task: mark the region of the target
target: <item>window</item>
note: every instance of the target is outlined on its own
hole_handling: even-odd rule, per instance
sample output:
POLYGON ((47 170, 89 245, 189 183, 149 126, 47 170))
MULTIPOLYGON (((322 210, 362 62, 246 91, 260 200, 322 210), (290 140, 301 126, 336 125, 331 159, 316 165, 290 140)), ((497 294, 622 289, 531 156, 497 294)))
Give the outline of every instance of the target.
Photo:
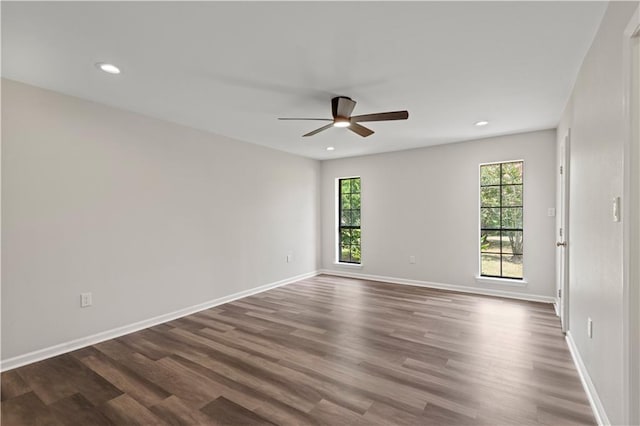
POLYGON ((480 165, 480 227, 480 238, 481 276, 515 279, 523 279, 523 161, 519 161, 480 165))
POLYGON ((360 177, 338 179, 338 218, 339 222, 338 231, 339 240, 338 245, 338 261, 343 263, 360 264, 361 260, 361 231, 360 227, 361 223, 360 210, 361 204, 360 177))

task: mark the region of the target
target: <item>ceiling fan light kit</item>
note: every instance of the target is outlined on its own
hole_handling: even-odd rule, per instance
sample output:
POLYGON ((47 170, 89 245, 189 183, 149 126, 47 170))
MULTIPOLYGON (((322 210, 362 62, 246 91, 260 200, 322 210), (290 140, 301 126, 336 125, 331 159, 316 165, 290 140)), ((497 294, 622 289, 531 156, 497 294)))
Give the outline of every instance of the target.
POLYGON ((333 97, 331 103, 333 119, 313 118, 278 118, 281 120, 303 120, 330 121, 331 123, 303 135, 303 137, 309 137, 333 127, 347 128, 353 132, 363 137, 367 137, 374 133, 374 131, 357 123, 359 122, 378 121, 407 120, 408 116, 408 111, 399 111, 378 113, 355 116, 351 115, 357 103, 350 98, 343 96, 333 97))
POLYGON ((339 127, 343 128, 345 127, 349 127, 351 123, 350 122, 349 118, 345 117, 336 117, 334 120, 333 124, 335 127, 339 127))

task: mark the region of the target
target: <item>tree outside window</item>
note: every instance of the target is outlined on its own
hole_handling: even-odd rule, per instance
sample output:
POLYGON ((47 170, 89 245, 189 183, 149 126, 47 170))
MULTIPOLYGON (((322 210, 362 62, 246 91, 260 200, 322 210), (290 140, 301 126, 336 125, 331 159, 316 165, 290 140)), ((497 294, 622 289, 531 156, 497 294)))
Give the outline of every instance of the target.
POLYGON ((480 234, 481 276, 517 279, 523 279, 523 161, 518 161, 510 162, 480 165, 480 174, 481 227, 480 234))
POLYGON ((347 263, 360 264, 361 260, 361 231, 360 226, 361 222, 360 213, 361 204, 360 181, 359 177, 339 179, 338 185, 339 189, 338 199, 339 205, 339 262, 347 263))

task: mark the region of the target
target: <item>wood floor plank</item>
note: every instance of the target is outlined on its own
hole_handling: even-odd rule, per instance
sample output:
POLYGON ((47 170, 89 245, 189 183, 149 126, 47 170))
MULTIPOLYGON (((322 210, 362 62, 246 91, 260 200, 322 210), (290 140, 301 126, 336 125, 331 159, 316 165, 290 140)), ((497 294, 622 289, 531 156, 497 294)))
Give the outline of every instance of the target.
POLYGON ((222 393, 222 386, 187 368, 172 358, 165 358, 155 362, 148 367, 154 370, 159 385, 185 400, 194 404, 197 406, 201 406, 219 397, 222 393))
MULTIPOLYGON (((100 408, 105 415, 110 418, 111 422, 116 425, 138 426, 165 426, 167 423, 132 398, 125 394, 122 395, 107 402, 100 408)), ((78 422, 77 425, 85 424, 78 422)))
POLYGON ((85 366, 71 355, 65 354, 48 360, 28 365, 19 369, 18 373, 45 404, 50 404, 58 400, 80 392, 89 400, 96 405, 114 398, 123 393, 112 384, 85 366))
POLYGON ((151 406, 171 396, 171 394, 160 387, 140 376, 132 370, 125 366, 109 359, 105 356, 90 356, 82 359, 82 362, 98 374, 108 380, 119 389, 147 407, 151 406))
POLYGON ((422 421, 419 415, 415 415, 402 410, 397 409, 391 406, 378 401, 375 401, 363 416, 364 421, 379 424, 392 424, 402 426, 413 426, 422 424, 422 421))
POLYGON ((62 424, 57 419, 49 407, 33 392, 28 392, 2 402, 2 411, 1 416, 3 425, 26 425, 43 426, 58 425, 62 424))
POLYGON ((75 351, 71 353, 1 373, 2 396, 0 404, 3 425, 157 425, 279 424, 286 425, 592 425, 596 423, 551 305, 362 280, 320 275, 75 351))
POLYGON ((112 422, 101 412, 96 410, 94 405, 79 393, 59 400, 49 405, 50 408, 56 419, 63 425, 72 426, 81 424, 98 426, 105 425, 112 425, 112 422))
POLYGON ((215 421, 195 407, 189 405, 184 401, 172 394, 171 396, 162 401, 150 408, 153 413, 164 421, 171 425, 179 426, 202 425, 214 425, 215 421))
POLYGON ((205 406, 200 410, 216 421, 215 424, 226 425, 270 425, 274 424, 264 418, 245 408, 228 400, 224 397, 220 397, 205 406))
POLYGON ((339 405, 323 399, 317 404, 310 413, 311 416, 319 420, 320 424, 331 425, 343 424, 350 425, 374 425, 377 423, 370 419, 366 419, 360 415, 339 405))
POLYGON ((5 400, 19 396, 31 391, 31 389, 28 385, 20 376, 16 370, 12 370, 2 374, 0 382, 0 390, 1 396, 0 400, 4 401, 5 400))

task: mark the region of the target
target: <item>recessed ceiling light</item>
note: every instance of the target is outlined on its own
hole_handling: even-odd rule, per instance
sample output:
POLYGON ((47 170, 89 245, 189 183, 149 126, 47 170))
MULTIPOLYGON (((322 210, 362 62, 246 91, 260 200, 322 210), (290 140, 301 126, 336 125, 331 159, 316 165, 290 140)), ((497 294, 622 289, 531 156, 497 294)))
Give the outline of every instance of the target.
POLYGON ((350 125, 350 121, 348 118, 342 117, 335 117, 333 125, 336 127, 342 127, 342 128, 351 126, 350 125))
POLYGON ((474 126, 480 127, 488 125, 489 123, 490 122, 486 121, 482 120, 484 121, 479 121, 473 124, 476 125, 474 126))
POLYGON ((112 64, 106 63, 96 63, 96 67, 103 71, 107 73, 114 74, 120 74, 120 71, 121 72, 119 68, 112 64))
POLYGON ((325 149, 328 151, 332 151, 336 149, 332 146, 330 146, 325 149))

